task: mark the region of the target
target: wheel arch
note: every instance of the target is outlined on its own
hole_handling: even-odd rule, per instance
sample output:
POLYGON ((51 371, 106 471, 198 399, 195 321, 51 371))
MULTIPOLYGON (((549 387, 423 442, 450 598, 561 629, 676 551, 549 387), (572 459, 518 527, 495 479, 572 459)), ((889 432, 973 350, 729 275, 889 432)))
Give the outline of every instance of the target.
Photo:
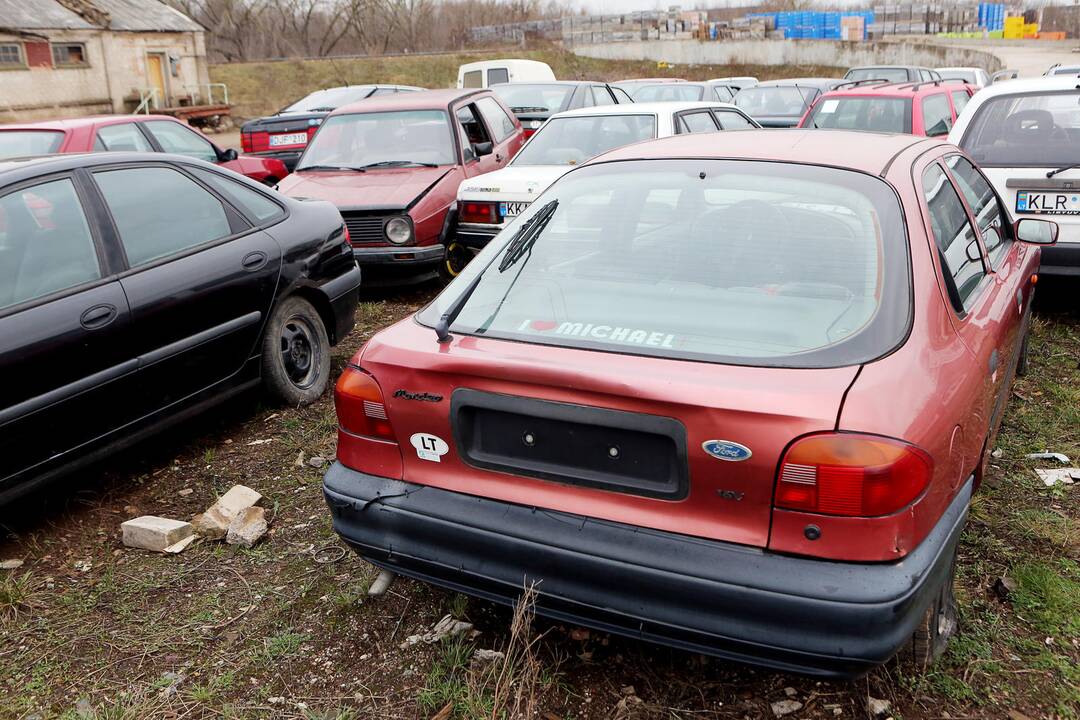
POLYGON ((284 293, 275 300, 271 313, 282 303, 292 297, 298 297, 310 303, 316 310, 327 334, 331 346, 335 346, 339 340, 337 336, 335 316, 329 299, 322 291, 315 287, 306 285, 299 285, 291 288, 288 292, 284 293))

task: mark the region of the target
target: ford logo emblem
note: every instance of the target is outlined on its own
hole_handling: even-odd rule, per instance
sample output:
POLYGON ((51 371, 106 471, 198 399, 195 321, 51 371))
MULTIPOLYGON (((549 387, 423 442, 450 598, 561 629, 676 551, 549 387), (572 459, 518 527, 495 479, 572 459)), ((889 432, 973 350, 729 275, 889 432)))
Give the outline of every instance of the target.
POLYGON ((743 461, 749 459, 752 455, 751 450, 747 447, 738 443, 724 440, 707 440, 702 445, 704 451, 715 458, 727 461, 743 461))

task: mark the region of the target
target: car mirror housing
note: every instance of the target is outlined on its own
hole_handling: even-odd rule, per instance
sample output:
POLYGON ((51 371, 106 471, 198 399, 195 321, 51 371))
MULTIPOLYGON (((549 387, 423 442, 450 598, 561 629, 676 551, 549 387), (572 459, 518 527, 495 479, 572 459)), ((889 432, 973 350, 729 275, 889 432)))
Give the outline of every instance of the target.
POLYGON ((1052 221, 1030 218, 1023 218, 1015 222, 1014 227, 1015 237, 1022 242, 1039 245, 1053 245, 1057 240, 1059 232, 1059 227, 1057 223, 1052 221))
POLYGON ((239 155, 238 150, 230 148, 219 152, 219 157, 221 162, 229 162, 238 159, 239 155))
POLYGON ((480 142, 473 145, 474 152, 479 157, 489 155, 493 152, 494 147, 492 142, 480 142))

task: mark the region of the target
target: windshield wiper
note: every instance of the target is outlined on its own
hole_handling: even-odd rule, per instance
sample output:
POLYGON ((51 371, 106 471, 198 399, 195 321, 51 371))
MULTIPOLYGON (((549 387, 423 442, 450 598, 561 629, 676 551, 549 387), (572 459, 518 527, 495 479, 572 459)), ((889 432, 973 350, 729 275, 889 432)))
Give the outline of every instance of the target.
POLYGON ((298 167, 296 171, 315 170, 347 171, 362 172, 367 172, 363 167, 343 166, 316 164, 314 165, 310 165, 298 167))
POLYGON ((539 106, 511 106, 511 111, 515 113, 526 112, 548 112, 550 108, 539 106))
POLYGON ((424 167, 438 167, 438 164, 434 163, 413 161, 414 160, 391 160, 365 164, 360 169, 383 167, 419 166, 424 167))
MULTIPOLYGON (((503 272, 514 264, 531 249, 536 239, 546 227, 558 205, 558 200, 552 200, 518 230, 510 242, 502 261, 499 266, 499 271, 503 272)), ((434 328, 439 342, 444 343, 450 340, 450 327, 459 315, 484 276, 486 268, 474 277, 463 291, 447 308, 436 323, 434 328)), ((495 309, 478 331, 486 330, 502 306, 517 276, 515 276, 495 309)))
POLYGON ((1051 178, 1058 174, 1067 170, 1076 168, 1080 167, 1080 163, 1072 164, 1061 167, 1047 172, 1046 175, 1047 178, 1051 178))

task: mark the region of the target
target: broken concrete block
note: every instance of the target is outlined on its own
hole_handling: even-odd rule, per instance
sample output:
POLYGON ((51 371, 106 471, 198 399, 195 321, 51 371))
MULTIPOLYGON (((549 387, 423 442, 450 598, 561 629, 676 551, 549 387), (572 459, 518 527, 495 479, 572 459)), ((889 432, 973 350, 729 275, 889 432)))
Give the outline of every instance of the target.
POLYGON ((163 549, 163 552, 170 554, 178 554, 184 550, 197 539, 197 535, 193 533, 187 537, 163 549))
POLYGON ((140 548, 159 552, 193 534, 194 529, 191 523, 157 516, 143 516, 121 523, 124 544, 130 547, 140 548))
POLYGON ((260 493, 248 487, 241 485, 236 485, 231 488, 204 512, 193 517, 192 522, 196 532, 200 535, 209 539, 220 539, 225 538, 231 523, 238 514, 250 507, 254 506, 262 497, 260 493))
POLYGON ((868 710, 873 717, 879 717, 884 715, 889 712, 891 703, 887 700, 872 697, 868 697, 868 710))
POLYGON ((775 717, 786 716, 799 710, 803 707, 803 703, 793 700, 782 700, 771 703, 771 709, 775 717))
POLYGON ((196 533, 203 537, 215 540, 221 539, 225 537, 230 523, 230 519, 224 517, 220 512, 213 508, 206 512, 195 515, 192 519, 191 523, 196 533))
POLYGON ((250 548, 265 534, 268 526, 265 517, 265 509, 260 507, 248 507, 235 516, 229 526, 226 536, 226 543, 234 545, 239 545, 250 548))
POLYGON ((7 559, 0 562, 0 569, 7 570, 13 570, 17 569, 23 565, 24 561, 21 559, 7 559))

